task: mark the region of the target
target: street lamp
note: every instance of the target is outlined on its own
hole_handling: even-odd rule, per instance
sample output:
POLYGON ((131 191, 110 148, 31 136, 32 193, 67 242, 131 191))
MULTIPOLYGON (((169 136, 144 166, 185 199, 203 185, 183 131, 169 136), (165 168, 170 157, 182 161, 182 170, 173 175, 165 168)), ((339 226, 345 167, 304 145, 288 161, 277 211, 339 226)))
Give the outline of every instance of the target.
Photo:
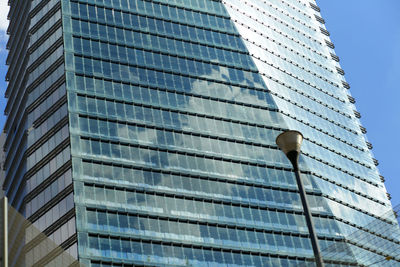
POLYGON ((318 267, 322 267, 324 266, 318 243, 318 241, 313 223, 311 213, 307 202, 305 190, 300 176, 300 172, 298 166, 298 159, 300 154, 300 150, 303 139, 303 135, 297 131, 290 130, 282 133, 276 138, 276 143, 278 146, 285 154, 292 164, 295 173, 297 185, 300 193, 301 200, 303 207, 305 215, 307 225, 310 235, 311 241, 316 263, 318 267))

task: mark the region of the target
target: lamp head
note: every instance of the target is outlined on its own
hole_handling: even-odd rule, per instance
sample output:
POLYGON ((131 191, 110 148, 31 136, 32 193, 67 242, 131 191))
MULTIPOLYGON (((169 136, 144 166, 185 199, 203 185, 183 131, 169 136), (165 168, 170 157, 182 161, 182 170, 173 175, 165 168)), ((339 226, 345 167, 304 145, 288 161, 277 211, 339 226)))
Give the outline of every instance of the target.
POLYGON ((301 145, 303 140, 303 135, 298 131, 293 130, 289 130, 280 134, 276 139, 276 143, 281 150, 287 155, 291 152, 297 152, 297 155, 300 154, 301 145))

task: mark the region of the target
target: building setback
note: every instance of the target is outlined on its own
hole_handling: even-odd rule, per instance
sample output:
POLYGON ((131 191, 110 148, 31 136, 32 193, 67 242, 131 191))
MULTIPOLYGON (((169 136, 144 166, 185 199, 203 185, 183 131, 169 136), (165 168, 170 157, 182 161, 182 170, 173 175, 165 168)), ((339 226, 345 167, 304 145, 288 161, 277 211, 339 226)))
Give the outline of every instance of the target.
MULTIPOLYGON (((335 266, 368 265, 381 260, 382 265, 400 264, 400 258, 393 253, 400 247, 399 227, 393 215, 385 216, 392 208, 368 143, 342 70, 315 0, 233 0, 225 1, 203 0, 11 0, 7 65, 9 64, 5 131, 7 135, 4 146, 6 152, 4 189, 11 205, 25 216, 38 229, 86 266, 300 266, 313 265, 314 256, 294 174, 290 163, 275 144, 275 138, 286 129, 299 130, 304 136, 300 168, 324 261, 335 266), (365 227, 375 222, 387 231, 365 227), (363 239, 353 234, 362 232, 363 239)), ((28 264, 51 265, 57 258, 57 252, 49 256, 41 255, 28 264)), ((35 253, 32 241, 27 252, 31 256, 35 253)), ((10 263, 18 264, 16 254, 10 263)))

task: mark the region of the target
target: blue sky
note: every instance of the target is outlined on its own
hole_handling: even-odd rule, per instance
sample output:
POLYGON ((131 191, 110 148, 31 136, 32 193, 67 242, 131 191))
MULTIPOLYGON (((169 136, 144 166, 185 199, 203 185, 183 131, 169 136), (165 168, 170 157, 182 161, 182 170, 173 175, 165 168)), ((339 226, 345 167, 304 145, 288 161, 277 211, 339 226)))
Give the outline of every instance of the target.
POLYGON ((378 167, 381 173, 386 179, 386 188, 391 195, 393 205, 400 205, 400 164, 398 156, 400 155, 400 92, 399 88, 400 80, 400 0, 316 0, 321 9, 321 13, 326 22, 326 26, 331 35, 331 40, 336 45, 335 52, 341 59, 340 64, 346 73, 345 78, 351 86, 351 94, 356 100, 357 110, 362 114, 361 123, 366 128, 369 142, 373 144, 373 154, 380 163, 378 167))
MULTIPOLYGON (((322 15, 326 21, 326 25, 331 34, 331 38, 336 47, 336 53, 340 57, 342 67, 346 73, 345 77, 351 86, 351 92, 357 101, 356 105, 358 110, 362 115, 361 122, 368 132, 368 139, 374 145, 373 153, 380 163, 379 168, 381 173, 386 179, 386 187, 393 197, 392 201, 393 205, 400 204, 400 163, 398 158, 400 147, 399 135, 400 131, 400 92, 399 88, 400 80, 400 15, 400 0, 317 0, 320 7, 322 15)), ((6 86, 4 79, 7 69, 4 64, 7 54, 5 47, 7 39, 5 32, 7 25, 7 18, 8 9, 6 0, 0 0, 0 110, 4 109, 6 103, 3 96, 6 86)), ((5 118, 0 112, 0 128, 3 128, 5 118)))

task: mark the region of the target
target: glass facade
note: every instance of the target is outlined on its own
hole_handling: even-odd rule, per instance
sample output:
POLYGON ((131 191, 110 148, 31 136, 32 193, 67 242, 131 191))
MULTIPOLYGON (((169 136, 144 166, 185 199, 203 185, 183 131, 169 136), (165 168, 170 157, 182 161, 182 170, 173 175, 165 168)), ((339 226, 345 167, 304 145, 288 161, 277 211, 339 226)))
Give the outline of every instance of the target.
POLYGON ((276 135, 287 129, 299 130, 305 135, 300 166, 321 250, 332 251, 331 247, 343 247, 341 253, 322 254, 327 265, 344 266, 371 263, 389 256, 382 247, 367 245, 350 234, 360 230, 370 237, 380 236, 385 245, 400 246, 400 238, 394 216, 378 217, 392 208, 356 115, 354 105, 324 26, 318 19, 319 13, 315 2, 295 0, 246 1, 182 0, 35 0, 11 2, 10 43, 17 37, 26 38, 26 45, 10 49, 9 93, 6 150, 7 154, 5 190, 11 201, 37 228, 66 249, 70 247, 85 266, 269 266, 290 266, 313 265, 313 253, 298 190, 290 163, 275 144, 276 135), (377 219, 396 233, 389 236, 364 227, 377 219), (77 224, 60 242, 59 229, 73 223, 77 224), (27 16, 14 13, 23 5, 27 16), (17 25, 18 18, 26 20, 26 26, 17 25), (356 255, 369 255, 368 260, 356 255), (15 69, 20 60, 25 63, 15 69))

